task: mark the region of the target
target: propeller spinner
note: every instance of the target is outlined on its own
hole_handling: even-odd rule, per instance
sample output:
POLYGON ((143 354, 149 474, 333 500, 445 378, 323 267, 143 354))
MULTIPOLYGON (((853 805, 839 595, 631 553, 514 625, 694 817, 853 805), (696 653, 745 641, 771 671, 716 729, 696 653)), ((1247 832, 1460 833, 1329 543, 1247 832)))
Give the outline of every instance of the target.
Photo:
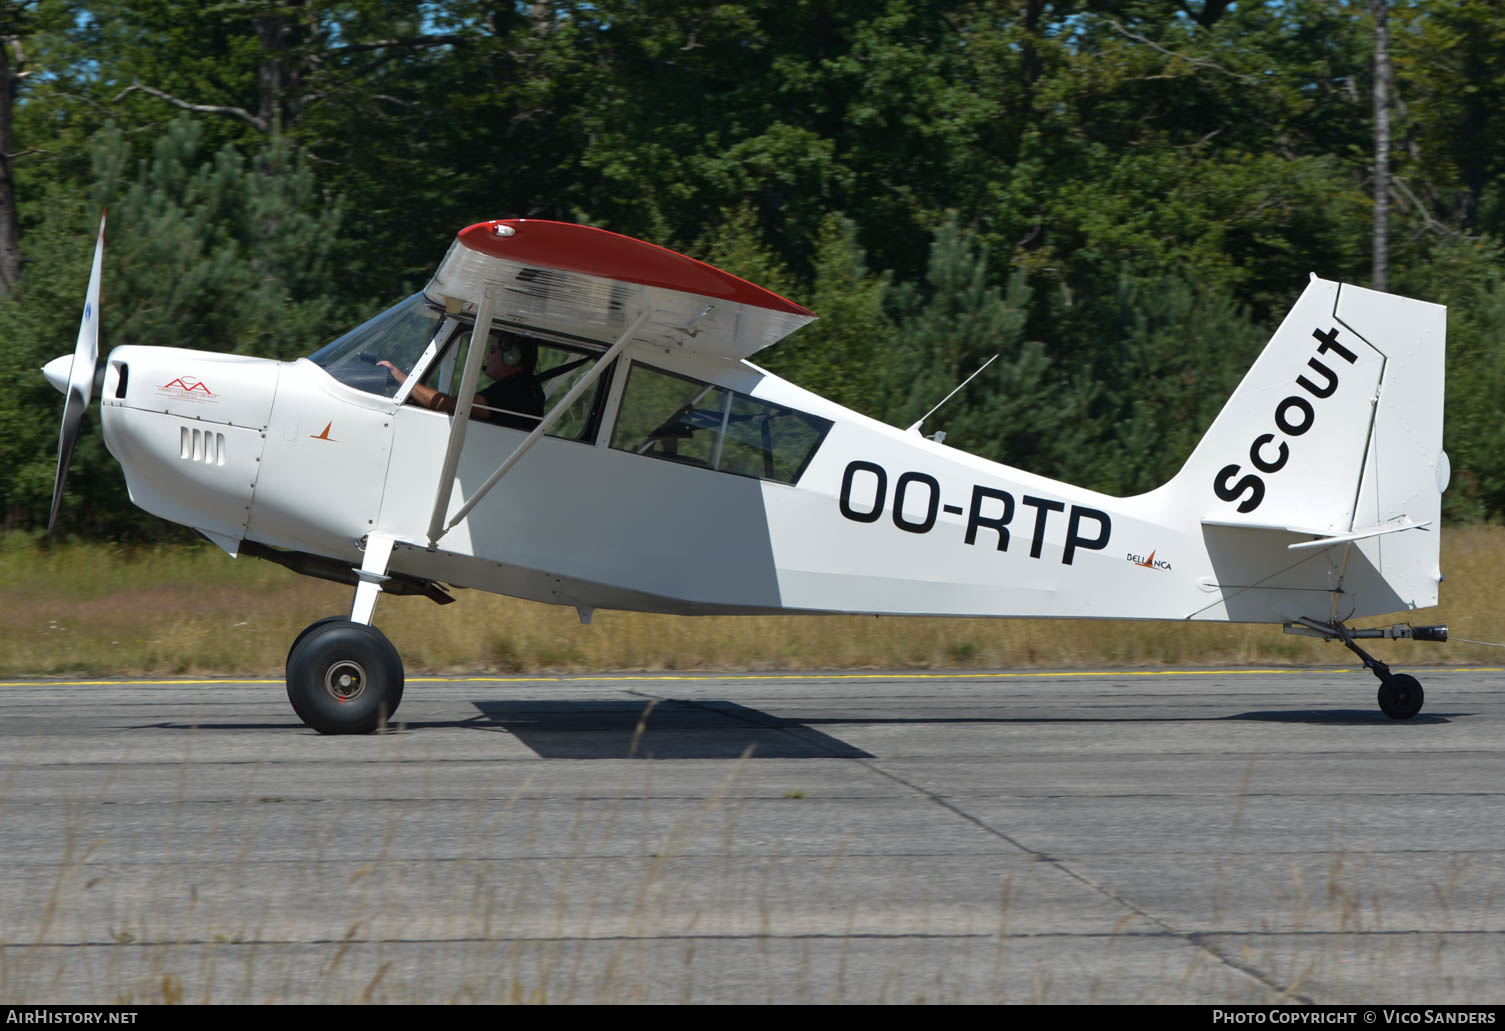
POLYGON ((104 240, 105 218, 102 214, 84 308, 75 349, 71 359, 65 355, 48 363, 43 372, 52 384, 65 392, 66 398, 59 439, 58 462, 47 532, 52 531, 58 515, 66 479, 84 415, 92 398, 98 354, 100 303, 100 286, 104 240), (63 366, 67 365, 66 380, 63 366))

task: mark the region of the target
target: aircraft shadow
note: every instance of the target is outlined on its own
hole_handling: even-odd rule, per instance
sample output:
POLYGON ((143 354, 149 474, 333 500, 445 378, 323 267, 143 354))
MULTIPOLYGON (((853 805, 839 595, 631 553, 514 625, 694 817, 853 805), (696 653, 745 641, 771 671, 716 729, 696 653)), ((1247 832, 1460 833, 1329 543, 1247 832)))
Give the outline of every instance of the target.
POLYGON ((1452 717, 1468 715, 1464 713, 1420 713, 1408 720, 1394 720, 1377 710, 1360 709, 1356 710, 1289 710, 1255 711, 1220 717, 1226 720, 1242 720, 1312 724, 1317 725, 1378 725, 1400 726, 1424 724, 1443 724, 1452 722, 1452 717))
POLYGON ((753 759, 872 758, 872 754, 814 729, 802 721, 782 719, 729 701, 714 700, 691 702, 672 700, 657 703, 596 700, 554 700, 473 701, 474 706, 488 719, 508 731, 542 758, 602 759, 738 759, 747 753, 753 759))
MULTIPOLYGON (((724 700, 643 702, 615 700, 554 700, 473 701, 478 714, 464 720, 408 720, 399 715, 385 733, 407 733, 428 728, 461 728, 508 731, 542 758, 739 759, 750 749, 751 758, 874 758, 874 754, 844 742, 816 728, 841 725, 1098 724, 1244 721, 1339 726, 1412 726, 1450 723, 1468 712, 1421 713, 1406 721, 1392 720, 1376 709, 1250 711, 1225 715, 1172 716, 1042 715, 1009 716, 879 717, 873 715, 787 719, 724 700)), ((134 725, 130 729, 221 730, 308 730, 302 723, 208 723, 168 721, 134 725)))

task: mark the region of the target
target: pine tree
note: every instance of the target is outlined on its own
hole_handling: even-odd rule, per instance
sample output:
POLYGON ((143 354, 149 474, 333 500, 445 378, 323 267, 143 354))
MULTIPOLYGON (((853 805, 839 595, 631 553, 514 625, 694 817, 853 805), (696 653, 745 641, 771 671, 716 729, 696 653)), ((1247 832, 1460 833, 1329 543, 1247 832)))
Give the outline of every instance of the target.
POLYGON ((1075 394, 1057 375, 1042 343, 1023 336, 1030 291, 1021 272, 1010 276, 1005 290, 991 284, 985 251, 976 235, 949 220, 938 229, 930 253, 925 292, 905 283, 894 290, 894 310, 899 314, 892 355, 885 367, 882 385, 884 418, 900 427, 912 424, 996 353, 999 359, 927 421, 923 432, 946 431, 946 443, 1010 465, 1042 471, 1052 468, 1079 437, 1081 412, 1075 394))

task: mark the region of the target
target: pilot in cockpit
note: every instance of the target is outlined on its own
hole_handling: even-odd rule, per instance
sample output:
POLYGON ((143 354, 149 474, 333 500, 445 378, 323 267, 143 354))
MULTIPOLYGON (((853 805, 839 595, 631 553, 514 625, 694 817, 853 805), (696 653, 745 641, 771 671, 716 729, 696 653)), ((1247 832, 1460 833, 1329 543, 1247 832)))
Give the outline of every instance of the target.
MULTIPOLYGON (((538 358, 537 346, 530 338, 494 328, 489 332, 482 372, 495 382, 475 394, 471 417, 530 431, 540 420, 544 407, 544 393, 534 374, 538 358)), ((441 412, 452 413, 456 408, 456 397, 423 384, 417 384, 407 399, 412 403, 441 412)), ((376 363, 386 368, 400 386, 408 375, 387 360, 376 363)))

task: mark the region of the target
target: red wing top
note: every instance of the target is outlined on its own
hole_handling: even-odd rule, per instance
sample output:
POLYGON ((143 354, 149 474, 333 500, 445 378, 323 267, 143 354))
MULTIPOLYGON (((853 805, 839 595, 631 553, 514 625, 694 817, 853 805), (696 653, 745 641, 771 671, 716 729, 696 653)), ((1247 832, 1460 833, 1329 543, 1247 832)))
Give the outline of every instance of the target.
POLYGON ((496 318, 608 342, 615 339, 644 309, 653 309, 649 323, 637 336, 643 341, 734 359, 744 359, 813 320, 816 315, 778 295, 707 264, 650 243, 595 228, 568 223, 521 219, 481 223, 462 229, 425 291, 431 301, 472 312, 485 289, 497 291, 496 318))

